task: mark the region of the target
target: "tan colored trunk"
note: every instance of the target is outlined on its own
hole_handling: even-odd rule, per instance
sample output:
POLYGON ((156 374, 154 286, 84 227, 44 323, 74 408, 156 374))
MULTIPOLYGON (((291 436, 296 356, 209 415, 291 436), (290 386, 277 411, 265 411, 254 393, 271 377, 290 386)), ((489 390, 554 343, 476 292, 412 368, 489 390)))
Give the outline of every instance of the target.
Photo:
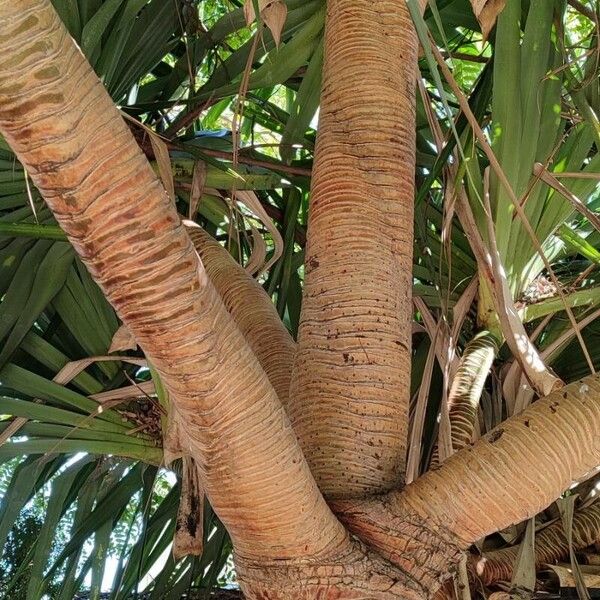
POLYGON ((277 395, 213 287, 174 208, 109 97, 47 0, 2 0, 1 7, 0 53, 4 56, 0 73, 0 129, 23 163, 92 274, 161 375, 186 433, 182 444, 201 468, 204 489, 241 554, 283 558, 328 553, 346 541, 344 530, 329 511, 311 475, 277 395))
POLYGON ((325 55, 318 142, 314 167, 306 253, 306 271, 298 349, 292 383, 290 418, 321 490, 330 497, 346 497, 385 491, 402 481, 406 451, 410 373, 413 207, 415 147, 414 94, 418 43, 405 2, 396 0, 328 0, 325 55))
MULTIPOLYGON (((243 312, 233 284, 220 281, 220 269, 232 269, 231 263, 218 266, 215 255, 206 261, 225 302, 251 342, 245 340, 210 279, 174 209, 119 114, 47 0, 0 0, 2 66, 0 70, 0 129, 18 155, 86 265, 162 377, 183 431, 179 443, 198 465, 204 490, 233 538, 239 577, 248 598, 423 598, 427 590, 413 578, 350 537, 326 505, 309 470, 281 404, 264 370, 271 372, 277 382, 280 370, 269 354, 255 344, 253 324, 243 312)), ((203 255, 219 252, 200 233, 193 234, 203 255)), ((250 289, 254 307, 263 300, 250 289)), ((271 323, 280 339, 286 336, 271 323)))
POLYGON ((573 482, 592 470, 600 461, 600 447, 597 433, 600 429, 600 377, 592 376, 567 386, 538 401, 526 411, 508 420, 474 444, 453 455, 439 469, 430 471, 402 491, 393 491, 383 497, 370 500, 340 502, 335 505, 336 510, 351 530, 360 531, 361 538, 393 562, 402 565, 408 560, 403 555, 410 544, 403 535, 395 535, 399 521, 426 520, 429 529, 439 532, 441 539, 447 538, 462 549, 489 534, 532 517, 546 507, 573 482))
POLYGON ((225 306, 239 328, 268 377, 283 404, 287 407, 291 374, 296 345, 291 336, 281 321, 273 303, 262 287, 232 258, 230 254, 207 233, 198 226, 190 226, 190 222, 186 222, 188 233, 205 267, 207 275, 219 293, 225 306))
POLYGON ((348 498, 334 505, 349 529, 343 526, 324 501, 283 408, 287 374, 282 359, 258 340, 268 330, 287 358, 294 348, 261 294, 201 232, 192 233, 208 265, 206 270, 175 210, 98 79, 68 35, 48 0, 0 0, 0 129, 22 161, 86 265, 162 377, 183 432, 179 443, 200 468, 201 484, 232 537, 238 576, 249 600, 420 599, 431 597, 469 544, 484 535, 536 514, 574 480, 600 461, 600 380, 592 377, 552 394, 403 490, 368 499, 365 492, 386 490, 401 478, 406 441, 409 344, 412 165, 412 95, 416 46, 404 2, 330 0, 322 139, 315 171, 315 197, 309 234, 307 293, 300 350, 288 405, 312 467, 326 494, 348 498), (266 322, 256 323, 245 310, 242 292, 253 314, 266 322))

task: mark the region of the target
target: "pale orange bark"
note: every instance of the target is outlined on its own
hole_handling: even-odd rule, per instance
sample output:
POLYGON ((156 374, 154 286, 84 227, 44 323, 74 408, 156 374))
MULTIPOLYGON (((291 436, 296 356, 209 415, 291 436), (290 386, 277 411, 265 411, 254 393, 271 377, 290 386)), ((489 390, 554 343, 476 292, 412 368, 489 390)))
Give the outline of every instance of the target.
POLYGON ((479 404, 484 385, 497 352, 499 344, 494 336, 488 332, 483 332, 474 338, 466 347, 455 376, 448 398, 452 448, 455 452, 469 445, 473 440, 477 418, 479 404))
POLYGON ((600 462, 600 446, 597 433, 600 429, 600 378, 593 376, 569 385, 537 402, 527 410, 503 423, 488 435, 449 458, 440 468, 429 472, 402 491, 394 491, 381 498, 336 504, 337 510, 352 530, 361 532, 361 538, 393 562, 406 561, 403 555, 413 542, 402 533, 402 522, 425 522, 428 530, 436 533, 447 553, 468 548, 470 544, 489 534, 534 516, 548 505, 575 480, 582 477, 600 462))
POLYGON ((223 305, 173 207, 104 88, 67 33, 48 0, 1 0, 2 29, 0 33, 0 129, 25 166, 91 273, 161 375, 184 429, 183 446, 200 467, 203 486, 241 555, 287 558, 327 554, 346 542, 346 534, 323 501, 273 387, 223 305))
POLYGON ((325 41, 325 59, 318 140, 314 167, 306 255, 306 272, 298 350, 292 379, 290 417, 321 490, 330 497, 345 497, 386 491, 401 481, 405 464, 410 376, 413 199, 415 151, 414 93, 418 44, 406 4, 396 0, 329 0, 325 41))
MULTIPOLYGON (((481 556, 472 556, 472 565, 476 573, 487 586, 498 581, 510 581, 516 564, 519 546, 514 546, 509 548, 488 552, 481 556)), ((551 564, 569 557, 569 546, 562 520, 558 520, 536 534, 534 550, 536 567, 541 567, 545 564, 551 564)), ((572 541, 574 550, 580 550, 600 541, 600 501, 595 503, 574 513, 572 528, 572 541)))
POLYGON ((203 263, 209 278, 219 293, 225 305, 268 377, 284 406, 288 403, 290 380, 296 346, 290 334, 281 321, 273 303, 260 284, 255 280, 234 260, 230 254, 207 233, 198 226, 191 226, 186 222, 188 232, 203 263))

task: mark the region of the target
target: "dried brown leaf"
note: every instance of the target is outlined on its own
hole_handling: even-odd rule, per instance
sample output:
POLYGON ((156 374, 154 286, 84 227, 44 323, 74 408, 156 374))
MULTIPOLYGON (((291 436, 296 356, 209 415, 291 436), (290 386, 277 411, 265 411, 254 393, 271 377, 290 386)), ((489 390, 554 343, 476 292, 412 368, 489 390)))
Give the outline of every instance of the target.
MULTIPOLYGON (((281 35, 287 16, 287 6, 283 0, 258 0, 258 4, 261 18, 269 29, 277 46, 279 46, 281 35)), ((244 12, 247 24, 251 24, 256 18, 253 0, 246 0, 244 4, 244 12)))
POLYGON ((157 164, 161 181, 170 199, 173 201, 175 200, 175 192, 173 176, 168 148, 166 144, 159 136, 152 132, 149 136, 150 140, 157 164))
POLYGON ((494 26, 499 13, 504 9, 507 0, 471 0, 473 11, 481 27, 484 40, 487 38, 491 30, 494 26))
POLYGON ((252 236, 252 253, 245 267, 246 271, 251 275, 253 275, 261 269, 265 263, 267 251, 266 243, 258 230, 253 226, 251 226, 252 236))
POLYGON ((115 333, 112 339, 111 344, 108 350, 109 354, 119 351, 134 350, 137 348, 137 343, 128 328, 123 324, 115 333))
POLYGON ((262 266, 258 271, 257 276, 266 271, 279 259, 282 254, 284 246, 283 239, 278 229, 263 207, 255 193, 251 191, 237 191, 235 194, 236 199, 242 203, 259 218, 271 235, 274 243, 274 251, 271 259, 262 266))
POLYGON ((202 161, 197 161, 194 165, 191 185, 189 207, 188 215, 189 219, 193 219, 198 208, 199 202, 204 192, 207 173, 207 169, 206 164, 202 161))
POLYGON ((426 412, 429 398, 429 394, 435 359, 435 340, 432 339, 424 369, 417 398, 415 414, 411 424, 411 431, 409 445, 408 458, 406 472, 406 484, 409 484, 419 476, 419 469, 421 462, 421 443, 423 434, 426 412))
POLYGON ((146 381, 135 385, 131 385, 90 395, 90 398, 100 403, 112 402, 116 400, 123 400, 133 398, 138 398, 142 396, 155 394, 155 389, 154 382, 150 381, 146 381))

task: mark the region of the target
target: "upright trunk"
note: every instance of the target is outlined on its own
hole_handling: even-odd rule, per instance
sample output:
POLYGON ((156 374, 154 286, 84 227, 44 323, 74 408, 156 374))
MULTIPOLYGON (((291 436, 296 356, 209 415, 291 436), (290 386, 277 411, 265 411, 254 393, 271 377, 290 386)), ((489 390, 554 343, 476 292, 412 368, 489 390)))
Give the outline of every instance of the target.
POLYGON ((350 497, 385 491, 402 481, 406 450, 410 377, 413 195, 414 191, 415 134, 414 95, 418 43, 406 4, 403 0, 329 0, 326 28, 325 57, 318 140, 313 176, 306 256, 305 286, 297 354, 291 388, 290 418, 321 491, 330 497, 350 497))

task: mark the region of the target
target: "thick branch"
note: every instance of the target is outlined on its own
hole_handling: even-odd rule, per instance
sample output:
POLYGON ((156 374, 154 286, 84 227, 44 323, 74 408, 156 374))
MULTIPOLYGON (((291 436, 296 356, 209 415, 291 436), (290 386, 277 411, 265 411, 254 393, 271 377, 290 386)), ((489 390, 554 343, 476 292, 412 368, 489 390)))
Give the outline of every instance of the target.
POLYGON ((405 2, 395 0, 329 0, 325 42, 325 59, 318 140, 313 175, 306 258, 306 277, 297 357, 292 379, 290 416, 320 488, 331 497, 352 496, 385 491, 402 480, 406 453, 408 393, 410 386, 413 192, 414 182, 414 92, 418 43, 405 2))
POLYGON ((244 270, 223 247, 201 228, 186 222, 187 230, 204 265, 209 278, 219 293, 225 305, 268 377, 284 406, 288 403, 290 380, 296 344, 282 322, 271 300, 259 283, 244 270))
POLYGON ((346 537, 344 531, 328 509, 313 480, 282 407, 265 374, 224 307, 208 277, 174 209, 114 105, 47 0, 0 0, 3 29, 0 33, 0 128, 31 176, 86 265, 162 377, 187 435, 184 444, 199 466, 206 493, 231 534, 239 554, 283 558, 325 553, 346 537))
POLYGON ((362 502, 348 502, 335 508, 354 531, 361 531, 361 538, 394 562, 401 560, 411 536, 402 530, 402 522, 425 524, 428 530, 442 530, 446 544, 442 551, 446 556, 452 556, 455 548, 466 549, 472 543, 489 534, 533 516, 546 507, 573 481, 582 477, 600 462, 600 377, 592 376, 567 386, 538 401, 523 413, 510 419, 474 444, 453 455, 438 469, 429 472, 402 491, 394 491, 381 498, 362 502))

